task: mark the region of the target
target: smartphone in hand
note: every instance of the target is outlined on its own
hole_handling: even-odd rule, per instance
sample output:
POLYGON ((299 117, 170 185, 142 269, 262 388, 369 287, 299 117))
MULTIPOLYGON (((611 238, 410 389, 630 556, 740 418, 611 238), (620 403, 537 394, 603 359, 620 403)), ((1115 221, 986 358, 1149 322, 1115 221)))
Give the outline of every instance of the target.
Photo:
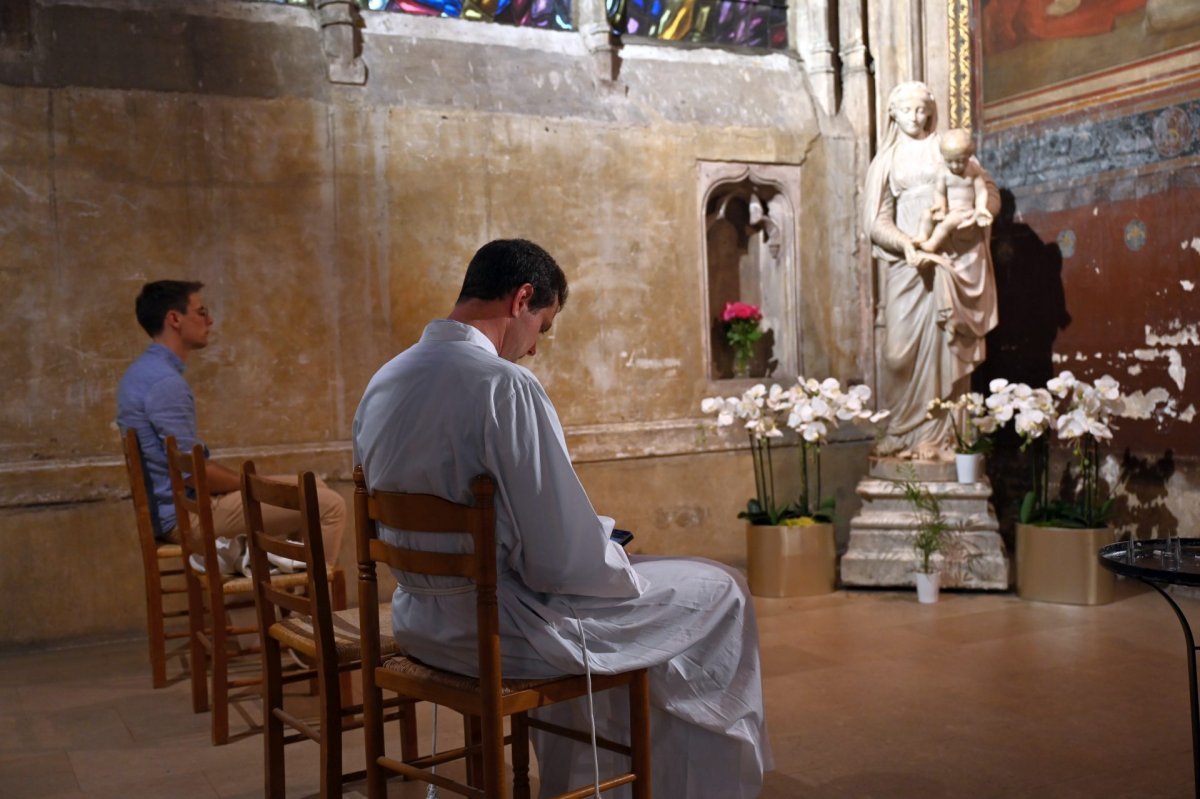
POLYGON ((633 533, 627 530, 619 529, 613 529, 613 530, 609 538, 624 547, 634 538, 633 533))

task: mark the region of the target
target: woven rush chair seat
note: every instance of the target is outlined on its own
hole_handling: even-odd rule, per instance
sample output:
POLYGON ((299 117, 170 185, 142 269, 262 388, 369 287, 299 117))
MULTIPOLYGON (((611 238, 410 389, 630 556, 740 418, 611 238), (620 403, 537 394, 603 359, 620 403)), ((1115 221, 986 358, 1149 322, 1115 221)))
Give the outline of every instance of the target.
MULTIPOLYGON (((222 579, 221 590, 227 594, 252 594, 253 587, 252 578, 243 576, 229 576, 222 579)), ((307 575, 303 572, 288 574, 272 574, 272 583, 278 587, 289 588, 307 585, 307 575)), ((198 577, 203 585, 207 585, 208 578, 206 574, 199 574, 198 577)), ((328 577, 331 581, 333 577, 333 566, 328 569, 328 577)))
MULTIPOLYGON (((478 694, 480 687, 479 679, 429 666, 422 662, 409 656, 400 655, 386 659, 381 668, 393 673, 440 685, 449 689, 467 693, 478 694)), ((552 677, 535 679, 502 679, 500 685, 501 695, 509 695, 558 682, 564 677, 552 677)))
MULTIPOLYGON (((268 627, 268 634, 282 645, 298 651, 311 658, 316 658, 318 647, 312 617, 292 615, 268 627)), ((361 639, 360 616, 358 609, 335 611, 331 614, 334 645, 339 665, 361 660, 361 639)), ((386 633, 381 633, 381 650, 388 656, 400 651, 394 636, 386 633)), ((387 603, 379 605, 380 630, 391 630, 391 607, 387 603)))
POLYGON ((179 544, 161 543, 156 546, 156 554, 159 559, 179 558, 182 557, 182 548, 179 544))

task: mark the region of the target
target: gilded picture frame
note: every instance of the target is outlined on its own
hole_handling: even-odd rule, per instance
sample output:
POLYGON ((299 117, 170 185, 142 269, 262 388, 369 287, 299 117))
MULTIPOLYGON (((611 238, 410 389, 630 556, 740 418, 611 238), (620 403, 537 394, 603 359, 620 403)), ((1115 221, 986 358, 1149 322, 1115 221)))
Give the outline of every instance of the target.
POLYGON ((1152 97, 1168 98, 1200 88, 1200 4, 1193 0, 950 0, 951 87, 953 112, 956 72, 964 53, 969 65, 973 48, 977 80, 972 94, 969 68, 959 84, 966 92, 965 106, 974 107, 976 124, 990 132, 1032 123, 1100 105, 1124 104, 1152 97), (973 36, 956 50, 955 24, 968 16, 973 36))

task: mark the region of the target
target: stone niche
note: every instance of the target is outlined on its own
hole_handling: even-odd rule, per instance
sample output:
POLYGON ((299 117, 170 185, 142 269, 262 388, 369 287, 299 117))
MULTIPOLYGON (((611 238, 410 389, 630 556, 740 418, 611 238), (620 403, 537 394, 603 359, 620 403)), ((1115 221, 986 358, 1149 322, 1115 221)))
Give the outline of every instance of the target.
POLYGON ((733 378, 733 352, 725 337, 720 315, 727 301, 743 301, 760 307, 766 334, 757 344, 750 374, 754 377, 770 376, 777 380, 803 374, 798 231, 801 167, 789 165, 702 162, 698 165, 703 219, 703 282, 706 309, 705 350, 708 354, 708 377, 711 382, 733 378))

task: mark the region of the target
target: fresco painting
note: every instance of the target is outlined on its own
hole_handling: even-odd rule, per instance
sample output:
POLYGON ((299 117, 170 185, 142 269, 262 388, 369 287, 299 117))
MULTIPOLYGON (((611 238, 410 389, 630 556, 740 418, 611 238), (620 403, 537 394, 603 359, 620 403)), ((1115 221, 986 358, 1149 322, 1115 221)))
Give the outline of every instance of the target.
POLYGON ((1137 94, 1161 91, 1198 79, 1196 65, 1200 63, 1200 3, 1196 0, 975 0, 977 51, 980 55, 979 109, 986 128, 1004 127, 1067 113, 1087 104, 1128 98, 1137 94))

